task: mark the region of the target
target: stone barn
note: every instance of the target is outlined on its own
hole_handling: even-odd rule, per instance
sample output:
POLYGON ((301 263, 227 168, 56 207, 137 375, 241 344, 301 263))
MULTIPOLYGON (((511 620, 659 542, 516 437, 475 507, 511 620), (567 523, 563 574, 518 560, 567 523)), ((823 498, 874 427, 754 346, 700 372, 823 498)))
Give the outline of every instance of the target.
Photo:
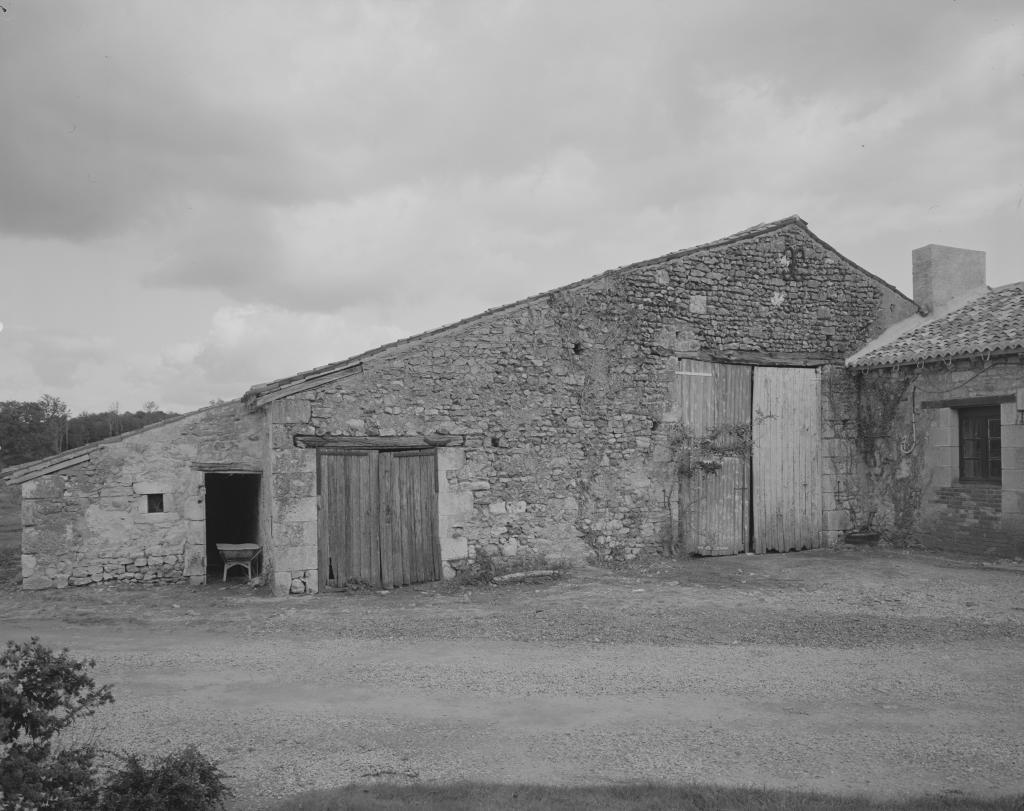
POLYGON ((856 497, 847 500, 852 522, 887 536, 924 547, 1002 557, 1024 557, 1024 282, 991 289, 986 285, 984 252, 930 245, 913 252, 914 296, 922 312, 900 323, 852 357, 847 365, 855 372, 856 407, 849 415, 858 425, 861 474, 856 497))
POLYGON ((43 589, 114 580, 203 582, 221 574, 216 544, 253 542, 262 548, 262 566, 277 593, 313 593, 354 581, 385 587, 447 577, 482 555, 536 559, 629 559, 645 551, 702 555, 806 549, 834 544, 850 520, 837 499, 838 442, 825 418, 833 381, 847 382, 844 360, 889 327, 918 311, 912 300, 833 250, 794 216, 697 247, 619 268, 321 368, 254 387, 237 400, 4 472, 7 482, 23 487, 23 586, 43 589))

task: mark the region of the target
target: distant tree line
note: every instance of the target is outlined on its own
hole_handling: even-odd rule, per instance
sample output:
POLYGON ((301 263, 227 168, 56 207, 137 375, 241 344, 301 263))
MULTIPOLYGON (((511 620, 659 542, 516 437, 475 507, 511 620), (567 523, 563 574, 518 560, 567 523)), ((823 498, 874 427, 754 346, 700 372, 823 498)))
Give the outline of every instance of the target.
POLYGON ((0 468, 25 463, 100 440, 126 433, 177 415, 176 412, 164 412, 152 401, 146 403, 143 410, 132 412, 120 411, 118 403, 112 403, 107 411, 97 413, 85 412, 73 417, 67 405, 60 397, 45 394, 37 401, 0 401, 0 468))

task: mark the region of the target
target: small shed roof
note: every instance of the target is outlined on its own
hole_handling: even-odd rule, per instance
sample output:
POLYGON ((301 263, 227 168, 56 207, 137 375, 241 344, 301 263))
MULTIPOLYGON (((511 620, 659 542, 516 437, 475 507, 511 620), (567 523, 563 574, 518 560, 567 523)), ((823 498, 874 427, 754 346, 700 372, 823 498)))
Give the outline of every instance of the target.
POLYGON ((100 440, 30 462, 5 468, 0 476, 7 485, 15 485, 89 461, 92 453, 111 445, 181 420, 196 414, 235 402, 219 403, 190 412, 170 417, 134 430, 100 440))

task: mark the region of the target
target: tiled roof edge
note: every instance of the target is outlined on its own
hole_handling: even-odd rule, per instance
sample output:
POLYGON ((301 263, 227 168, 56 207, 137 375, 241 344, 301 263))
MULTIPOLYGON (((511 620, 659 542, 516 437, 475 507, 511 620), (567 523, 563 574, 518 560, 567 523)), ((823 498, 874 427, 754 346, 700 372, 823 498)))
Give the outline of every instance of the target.
POLYGON ((1000 358, 1018 355, 1024 356, 1024 342, 1013 345, 1008 345, 1004 347, 994 347, 986 351, 974 350, 943 354, 933 354, 909 359, 882 361, 847 361, 845 365, 849 369, 860 370, 886 369, 932 365, 979 357, 990 358, 1000 358))
POLYGON ((240 402, 237 399, 211 405, 165 419, 119 435, 102 439, 56 454, 3 469, 0 478, 9 483, 8 479, 18 479, 18 484, 38 477, 30 472, 36 467, 43 469, 58 465, 65 459, 71 459, 88 454, 102 447, 118 443, 124 440, 164 426, 169 425, 204 412, 240 402))
MULTIPOLYGON (((428 338, 461 327, 485 317, 524 306, 554 294, 572 290, 595 283, 599 280, 686 256, 748 240, 793 225, 798 226, 824 247, 840 256, 841 254, 810 231, 806 221, 798 215, 794 214, 782 219, 760 224, 716 240, 603 271, 598 274, 509 303, 491 308, 451 323, 384 344, 348 358, 251 387, 242 397, 242 401, 251 406, 255 401, 279 388, 310 378, 328 374, 333 370, 361 363, 368 359, 391 349, 428 338)), ((847 259, 856 268, 901 295, 900 291, 847 259)))
POLYGON ((983 294, 968 298, 936 318, 927 315, 924 321, 891 337, 888 341, 879 344, 868 352, 863 348, 846 360, 845 367, 853 369, 872 369, 905 367, 948 362, 972 357, 1003 357, 1016 354, 1024 354, 1024 340, 993 341, 987 345, 961 350, 953 346, 953 351, 943 352, 924 350, 915 355, 912 350, 890 351, 895 357, 885 358, 885 348, 904 340, 918 331, 930 328, 946 320, 955 318, 965 309, 977 306, 988 299, 1011 290, 1024 291, 1024 281, 987 288, 983 294), (901 357, 907 354, 911 357, 901 357))

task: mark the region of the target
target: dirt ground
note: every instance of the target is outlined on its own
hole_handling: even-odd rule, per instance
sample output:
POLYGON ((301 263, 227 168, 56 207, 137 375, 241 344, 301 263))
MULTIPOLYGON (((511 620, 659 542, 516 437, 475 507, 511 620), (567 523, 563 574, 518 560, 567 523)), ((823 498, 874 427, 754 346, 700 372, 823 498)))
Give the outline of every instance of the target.
POLYGON ((532 782, 576 785, 640 780, 797 788, 888 797, 959 792, 988 796, 1024 793, 1024 566, 1012 562, 996 565, 917 553, 845 548, 783 555, 650 561, 612 568, 575 569, 557 582, 459 590, 442 585, 297 598, 274 598, 241 582, 195 588, 102 586, 25 594, 14 589, 10 577, 0 593, 3 638, 38 637, 96 659, 98 680, 112 683, 117 701, 76 733, 107 745, 156 753, 194 742, 232 773, 240 809, 307 788, 380 780, 532 782))

